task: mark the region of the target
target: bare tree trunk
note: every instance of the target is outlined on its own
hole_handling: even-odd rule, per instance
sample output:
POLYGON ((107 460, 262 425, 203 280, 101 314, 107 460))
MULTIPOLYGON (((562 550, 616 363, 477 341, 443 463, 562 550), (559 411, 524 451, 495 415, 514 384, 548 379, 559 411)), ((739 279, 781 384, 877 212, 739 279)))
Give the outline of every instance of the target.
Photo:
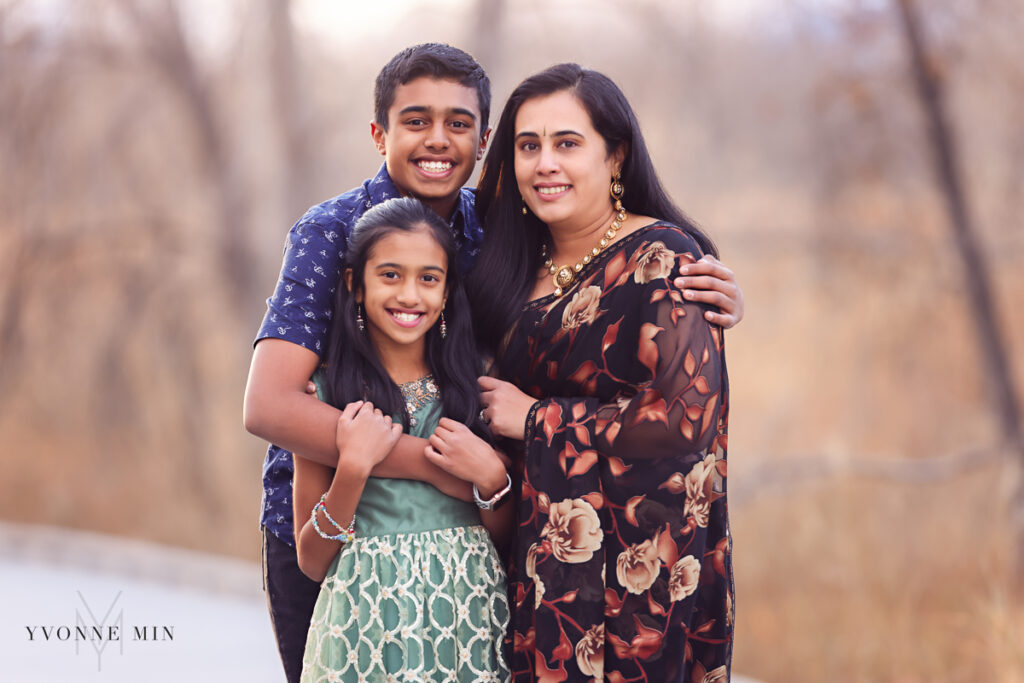
POLYGON ((218 268, 223 275, 225 287, 230 297, 230 309, 240 322, 256 318, 256 302, 252 294, 259 284, 257 262, 252 239, 248 236, 250 215, 221 129, 212 95, 204 83, 187 42, 180 12, 173 0, 164 0, 155 11, 143 10, 135 0, 123 0, 122 6, 142 38, 143 44, 152 63, 179 97, 196 134, 201 172, 208 174, 212 186, 218 224, 212 228, 212 241, 218 268))
MULTIPOLYGON (((1015 388, 1011 363, 1000 332, 990 282, 990 269, 972 223, 960 174, 955 140, 948 124, 941 83, 935 71, 930 67, 913 0, 896 0, 905 40, 920 103, 927 121, 930 150, 935 166, 936 177, 944 198, 954 238, 964 265, 966 287, 984 361, 998 412, 1004 443, 1019 457, 1018 465, 1024 468, 1024 442, 1022 438, 1020 405, 1015 388)), ((1011 503, 1011 522, 1013 526, 1013 575, 1018 589, 1024 588, 1024 477, 1019 477, 1011 503)))
POLYGON ((0 407, 8 400, 15 397, 10 388, 14 383, 24 346, 20 327, 22 323, 23 306, 28 295, 29 273, 35 250, 28 238, 18 237, 4 269, 4 277, 0 284, 0 407))
POLYGON ((300 216, 312 202, 311 191, 311 152, 308 125, 307 99, 300 83, 299 70, 296 63, 295 34, 290 12, 291 0, 266 0, 266 11, 269 25, 270 45, 271 110, 276 119, 284 158, 284 172, 283 205, 286 217, 293 221, 300 216))
MULTIPOLYGON (((503 17, 506 0, 477 0, 474 13, 473 34, 470 40, 473 55, 488 73, 492 83, 502 77, 503 29, 503 17)), ((492 102, 492 121, 494 118, 495 104, 492 102)), ((499 111, 501 103, 497 103, 499 111)))

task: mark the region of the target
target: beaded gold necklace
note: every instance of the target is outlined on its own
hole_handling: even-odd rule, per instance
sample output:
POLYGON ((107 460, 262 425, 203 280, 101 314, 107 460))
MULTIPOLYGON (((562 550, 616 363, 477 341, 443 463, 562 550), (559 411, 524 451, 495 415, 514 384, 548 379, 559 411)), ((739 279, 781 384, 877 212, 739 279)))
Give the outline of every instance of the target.
POLYGON ((560 266, 556 266, 548 255, 546 245, 542 245, 542 257, 545 258, 544 266, 552 276, 555 287, 554 295, 559 298, 563 293, 574 281, 578 273, 609 244, 628 216, 619 203, 618 212, 609 228, 600 239, 597 245, 584 255, 582 259, 571 266, 567 264, 560 266))

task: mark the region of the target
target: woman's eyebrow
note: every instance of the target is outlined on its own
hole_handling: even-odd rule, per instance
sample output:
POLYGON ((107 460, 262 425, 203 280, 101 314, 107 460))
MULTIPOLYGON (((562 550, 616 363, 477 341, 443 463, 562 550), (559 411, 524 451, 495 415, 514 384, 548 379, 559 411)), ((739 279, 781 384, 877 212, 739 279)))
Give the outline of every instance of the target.
MULTIPOLYGON (((581 137, 583 137, 582 133, 571 129, 567 129, 554 132, 551 137, 558 137, 570 135, 581 137)), ((542 137, 539 135, 531 131, 523 131, 514 136, 517 140, 521 137, 542 137)), ((546 129, 544 133, 546 136, 546 129)))

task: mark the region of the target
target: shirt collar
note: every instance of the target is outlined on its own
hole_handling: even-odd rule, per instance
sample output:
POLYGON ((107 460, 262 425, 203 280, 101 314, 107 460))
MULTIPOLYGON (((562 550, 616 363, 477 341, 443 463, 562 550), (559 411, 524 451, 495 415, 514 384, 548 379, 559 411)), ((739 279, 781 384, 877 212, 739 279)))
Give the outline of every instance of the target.
MULTIPOLYGON (((476 217, 473 192, 465 188, 461 188, 449 223, 458 239, 471 238, 475 225, 476 217)), ((371 205, 376 205, 389 199, 402 196, 390 177, 385 163, 381 167, 378 172, 369 182, 367 189, 371 205)))
POLYGON ((401 195, 394 184, 387 171, 386 164, 382 164, 378 172, 369 182, 367 188, 370 203, 374 206, 392 198, 400 197, 401 195))

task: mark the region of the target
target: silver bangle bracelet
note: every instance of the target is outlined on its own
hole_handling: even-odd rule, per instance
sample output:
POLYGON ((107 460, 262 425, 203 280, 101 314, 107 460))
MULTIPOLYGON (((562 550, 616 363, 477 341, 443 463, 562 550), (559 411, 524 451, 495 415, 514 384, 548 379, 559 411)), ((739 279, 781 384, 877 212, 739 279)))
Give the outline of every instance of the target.
POLYGON ((474 501, 479 508, 483 510, 493 510, 501 500, 508 494, 511 489, 512 485, 510 474, 506 472, 507 482, 505 486, 488 500, 483 500, 476 485, 473 485, 473 493, 474 501))

